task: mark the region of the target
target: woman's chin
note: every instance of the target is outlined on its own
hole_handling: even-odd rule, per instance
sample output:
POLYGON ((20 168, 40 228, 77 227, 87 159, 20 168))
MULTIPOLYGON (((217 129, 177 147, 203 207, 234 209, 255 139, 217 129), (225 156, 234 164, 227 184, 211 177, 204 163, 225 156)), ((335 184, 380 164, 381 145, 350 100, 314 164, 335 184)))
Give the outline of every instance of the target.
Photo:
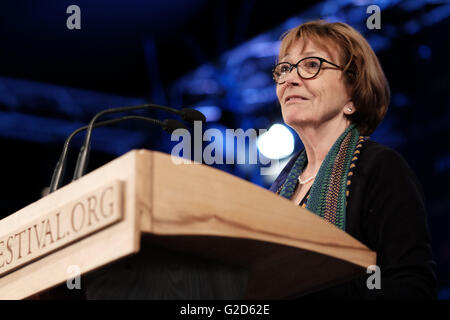
POLYGON ((310 120, 310 119, 312 115, 310 111, 311 110, 306 109, 300 110, 299 108, 295 108, 291 106, 286 106, 286 107, 282 109, 282 113, 284 121, 287 123, 293 123, 306 121, 310 120))
POLYGON ((289 126, 293 128, 307 125, 307 124, 312 122, 312 119, 305 117, 299 117, 299 115, 297 114, 295 114, 291 116, 287 115, 284 115, 283 118, 284 122, 289 126))

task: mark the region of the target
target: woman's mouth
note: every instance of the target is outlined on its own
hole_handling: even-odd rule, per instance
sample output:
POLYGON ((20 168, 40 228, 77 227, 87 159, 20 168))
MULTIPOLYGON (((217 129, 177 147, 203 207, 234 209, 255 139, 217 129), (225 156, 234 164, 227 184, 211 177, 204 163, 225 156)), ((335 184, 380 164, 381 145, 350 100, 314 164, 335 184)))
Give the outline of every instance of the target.
POLYGON ((305 97, 300 95, 291 95, 287 97, 286 96, 285 103, 296 103, 305 101, 310 100, 305 97))

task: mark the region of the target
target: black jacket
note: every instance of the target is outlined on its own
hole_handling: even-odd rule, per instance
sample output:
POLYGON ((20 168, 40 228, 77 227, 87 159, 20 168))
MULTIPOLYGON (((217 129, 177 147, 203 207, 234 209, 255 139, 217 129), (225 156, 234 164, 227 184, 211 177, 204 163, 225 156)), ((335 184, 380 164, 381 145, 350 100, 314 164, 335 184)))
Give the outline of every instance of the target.
MULTIPOLYGON (((350 187, 346 213, 346 227, 345 231, 377 253, 377 264, 381 271, 381 289, 368 290, 366 281, 370 274, 343 284, 311 294, 301 299, 436 299, 436 279, 434 271, 435 266, 432 256, 426 213, 422 189, 414 173, 399 153, 374 141, 368 140, 363 145, 354 173, 350 187)), ((285 167, 270 188, 274 192, 283 184, 296 158, 296 155, 285 167)))

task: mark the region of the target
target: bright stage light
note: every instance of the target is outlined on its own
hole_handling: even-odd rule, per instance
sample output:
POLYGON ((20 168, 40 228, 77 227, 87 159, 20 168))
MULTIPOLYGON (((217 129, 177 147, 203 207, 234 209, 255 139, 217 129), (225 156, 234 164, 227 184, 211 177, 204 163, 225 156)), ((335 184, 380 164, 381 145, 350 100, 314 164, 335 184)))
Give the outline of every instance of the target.
POLYGON ((290 130, 285 126, 281 124, 274 124, 268 131, 258 137, 257 145, 259 150, 266 158, 273 159, 281 159, 291 155, 294 150, 294 138, 290 130))

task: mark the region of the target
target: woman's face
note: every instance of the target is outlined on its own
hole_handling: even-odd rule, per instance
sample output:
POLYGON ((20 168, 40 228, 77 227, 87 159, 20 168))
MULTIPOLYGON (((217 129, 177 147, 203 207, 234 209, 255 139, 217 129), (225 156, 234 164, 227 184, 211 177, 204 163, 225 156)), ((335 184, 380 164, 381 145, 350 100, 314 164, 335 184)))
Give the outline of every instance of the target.
MULTIPOLYGON (((342 77, 342 71, 329 64, 324 62, 320 71, 314 78, 308 79, 301 79, 294 68, 288 75, 285 83, 277 85, 277 96, 280 103, 284 122, 295 129, 307 126, 318 126, 330 121, 346 120, 344 114, 350 114, 354 112, 354 108, 348 93, 342 77), (348 111, 348 107, 352 107, 352 111, 348 111)), ((280 62, 288 62, 292 64, 297 63, 300 59, 311 56, 321 57, 335 64, 340 65, 337 52, 333 52, 333 57, 311 41, 298 40, 289 47, 284 57, 280 57, 280 62)))

